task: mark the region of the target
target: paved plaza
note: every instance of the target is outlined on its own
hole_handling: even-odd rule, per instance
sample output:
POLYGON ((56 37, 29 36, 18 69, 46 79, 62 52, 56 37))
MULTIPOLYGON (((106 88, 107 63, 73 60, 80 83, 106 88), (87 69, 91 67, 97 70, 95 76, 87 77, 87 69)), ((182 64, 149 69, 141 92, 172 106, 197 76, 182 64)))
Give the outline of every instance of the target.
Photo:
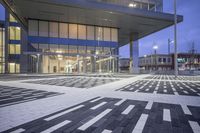
POLYGON ((61 75, 51 76, 46 75, 39 78, 29 75, 25 78, 21 78, 20 80, 14 80, 0 81, 0 132, 10 133, 20 133, 24 132, 31 133, 47 133, 54 132, 79 133, 83 132, 88 133, 168 133, 200 133, 200 76, 180 76, 176 78, 172 75, 151 75, 147 74, 143 75, 107 74, 103 75, 95 74, 89 74, 87 75, 65 76, 61 75))

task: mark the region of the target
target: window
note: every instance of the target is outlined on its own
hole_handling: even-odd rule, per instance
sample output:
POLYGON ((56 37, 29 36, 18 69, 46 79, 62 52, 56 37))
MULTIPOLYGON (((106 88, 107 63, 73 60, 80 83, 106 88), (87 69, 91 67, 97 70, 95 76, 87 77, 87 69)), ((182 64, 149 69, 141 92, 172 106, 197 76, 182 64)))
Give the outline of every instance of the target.
POLYGON ((111 41, 116 42, 118 42, 118 29, 116 29, 112 28, 111 31, 111 36, 112 34, 111 41))
POLYGON ((9 54, 15 54, 15 45, 11 44, 9 46, 9 54))
POLYGON ((15 54, 21 54, 21 45, 15 45, 15 54))
POLYGON ((20 64, 14 63, 9 63, 8 65, 9 69, 9 73, 20 73, 20 64))
POLYGON ((171 61, 171 59, 169 57, 168 60, 169 64, 171 61))
POLYGON ((14 16, 10 14, 9 17, 9 21, 12 22, 17 22, 17 20, 13 17, 14 16))
POLYGON ((103 41, 103 28, 101 27, 96 27, 96 40, 101 41, 103 41))
POLYGON ((68 24, 64 23, 60 23, 59 30, 60 33, 59 34, 60 38, 68 38, 68 24))
POLYGON ((166 58, 163 58, 163 62, 166 63, 166 58))
POLYGON ((162 58, 159 58, 158 62, 162 62, 162 58))
POLYGON ((48 37, 48 22, 43 21, 39 21, 39 36, 44 37, 48 37))
POLYGON ((9 54, 20 54, 21 52, 21 45, 19 44, 9 44, 9 54))
POLYGON ((9 29, 9 39, 12 40, 21 40, 21 28, 20 27, 16 27, 10 26, 9 29))
POLYGON ((16 64, 16 73, 20 73, 20 64, 16 64))
POLYGON ((94 26, 87 26, 87 40, 95 40, 94 37, 95 39, 94 34, 94 26))
POLYGON ((77 24, 69 24, 69 38, 76 39, 77 39, 77 24))
POLYGON ((38 36, 38 21, 34 20, 29 20, 28 22, 29 24, 29 28, 28 26, 29 30, 28 32, 30 36, 38 36))
POLYGON ((78 25, 78 39, 82 39, 86 40, 86 26, 84 25, 78 25))
POLYGON ((8 64, 9 68, 9 73, 15 73, 15 63, 10 63, 8 64))
POLYGON ((50 28, 49 31, 50 29, 49 33, 50 37, 58 37, 58 23, 54 22, 50 22, 49 24, 50 26, 50 28))
POLYGON ((103 31, 104 34, 104 38, 103 36, 104 40, 105 41, 111 41, 111 32, 110 28, 104 28, 104 33, 103 31))

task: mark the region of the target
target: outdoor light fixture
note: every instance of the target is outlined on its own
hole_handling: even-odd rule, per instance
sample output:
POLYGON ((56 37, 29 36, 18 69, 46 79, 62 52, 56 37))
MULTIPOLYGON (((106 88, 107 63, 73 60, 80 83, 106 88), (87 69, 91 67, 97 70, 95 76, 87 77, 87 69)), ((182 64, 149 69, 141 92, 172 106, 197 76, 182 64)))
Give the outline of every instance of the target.
POLYGON ((128 6, 132 8, 137 6, 136 5, 135 3, 134 3, 130 3, 128 6))
POLYGON ((154 48, 152 49, 157 50, 158 48, 158 46, 156 45, 152 47, 154 48))

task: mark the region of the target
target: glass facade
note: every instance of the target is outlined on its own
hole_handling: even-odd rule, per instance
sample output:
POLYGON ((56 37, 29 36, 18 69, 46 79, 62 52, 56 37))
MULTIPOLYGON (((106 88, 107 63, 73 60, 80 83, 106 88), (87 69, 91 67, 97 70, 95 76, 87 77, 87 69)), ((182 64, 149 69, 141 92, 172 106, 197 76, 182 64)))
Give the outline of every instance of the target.
POLYGON ((88 40, 105 41, 118 42, 118 30, 117 28, 113 28, 96 26, 86 25, 76 24, 57 22, 40 21, 36 20, 29 20, 28 24, 29 32, 28 30, 29 36, 52 37, 53 38, 66 38, 73 39, 88 40))
POLYGON ((22 27, 18 26, 18 23, 16 19, 15 19, 13 15, 9 14, 9 28, 8 26, 9 34, 9 41, 14 41, 14 43, 10 44, 8 44, 8 52, 9 56, 8 71, 10 73, 20 73, 20 69, 19 58, 16 56, 19 56, 21 53, 21 43, 20 45, 21 39, 21 28, 22 27))
POLYGON ((105 42, 115 42, 117 45, 118 39, 118 29, 114 28, 97 26, 77 24, 58 22, 54 22, 35 20, 29 20, 29 36, 36 37, 60 38, 66 39, 90 41, 90 45, 86 42, 83 44, 73 43, 75 44, 49 43, 34 43, 30 44, 35 48, 36 51, 51 53, 48 55, 41 55, 38 60, 40 60, 40 71, 44 73, 63 73, 84 72, 109 72, 113 71, 116 63, 116 59, 113 55, 118 54, 112 49, 118 49, 115 47, 107 46, 103 46, 99 45, 100 41, 105 42), (98 42, 95 44, 91 44, 91 41, 95 41, 98 42))

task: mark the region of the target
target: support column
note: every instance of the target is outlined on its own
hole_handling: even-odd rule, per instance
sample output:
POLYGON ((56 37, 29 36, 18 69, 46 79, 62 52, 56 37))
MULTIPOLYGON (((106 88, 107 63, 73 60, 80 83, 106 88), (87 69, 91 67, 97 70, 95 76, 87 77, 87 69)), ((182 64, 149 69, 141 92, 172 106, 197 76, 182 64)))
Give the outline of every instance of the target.
POLYGON ((139 73, 139 58, 138 60, 139 56, 139 45, 137 38, 138 38, 138 34, 133 34, 132 36, 131 34, 130 41, 130 63, 129 72, 132 73, 139 73), (135 39, 132 38, 136 38, 135 40, 137 40, 136 41, 132 41, 135 39))
POLYGON ((88 71, 86 70, 87 64, 86 59, 87 58, 83 57, 83 73, 86 73, 88 71))
POLYGON ((96 56, 94 56, 95 52, 96 51, 91 51, 91 54, 93 54, 91 57, 91 72, 94 73, 96 72, 96 56))
POLYGON ((7 9, 5 7, 5 45, 4 43, 5 48, 4 53, 5 51, 5 72, 6 74, 10 72, 9 71, 8 68, 9 70, 8 66, 9 60, 8 62, 9 58, 9 52, 8 54, 9 50, 8 52, 9 40, 9 13, 7 9))

